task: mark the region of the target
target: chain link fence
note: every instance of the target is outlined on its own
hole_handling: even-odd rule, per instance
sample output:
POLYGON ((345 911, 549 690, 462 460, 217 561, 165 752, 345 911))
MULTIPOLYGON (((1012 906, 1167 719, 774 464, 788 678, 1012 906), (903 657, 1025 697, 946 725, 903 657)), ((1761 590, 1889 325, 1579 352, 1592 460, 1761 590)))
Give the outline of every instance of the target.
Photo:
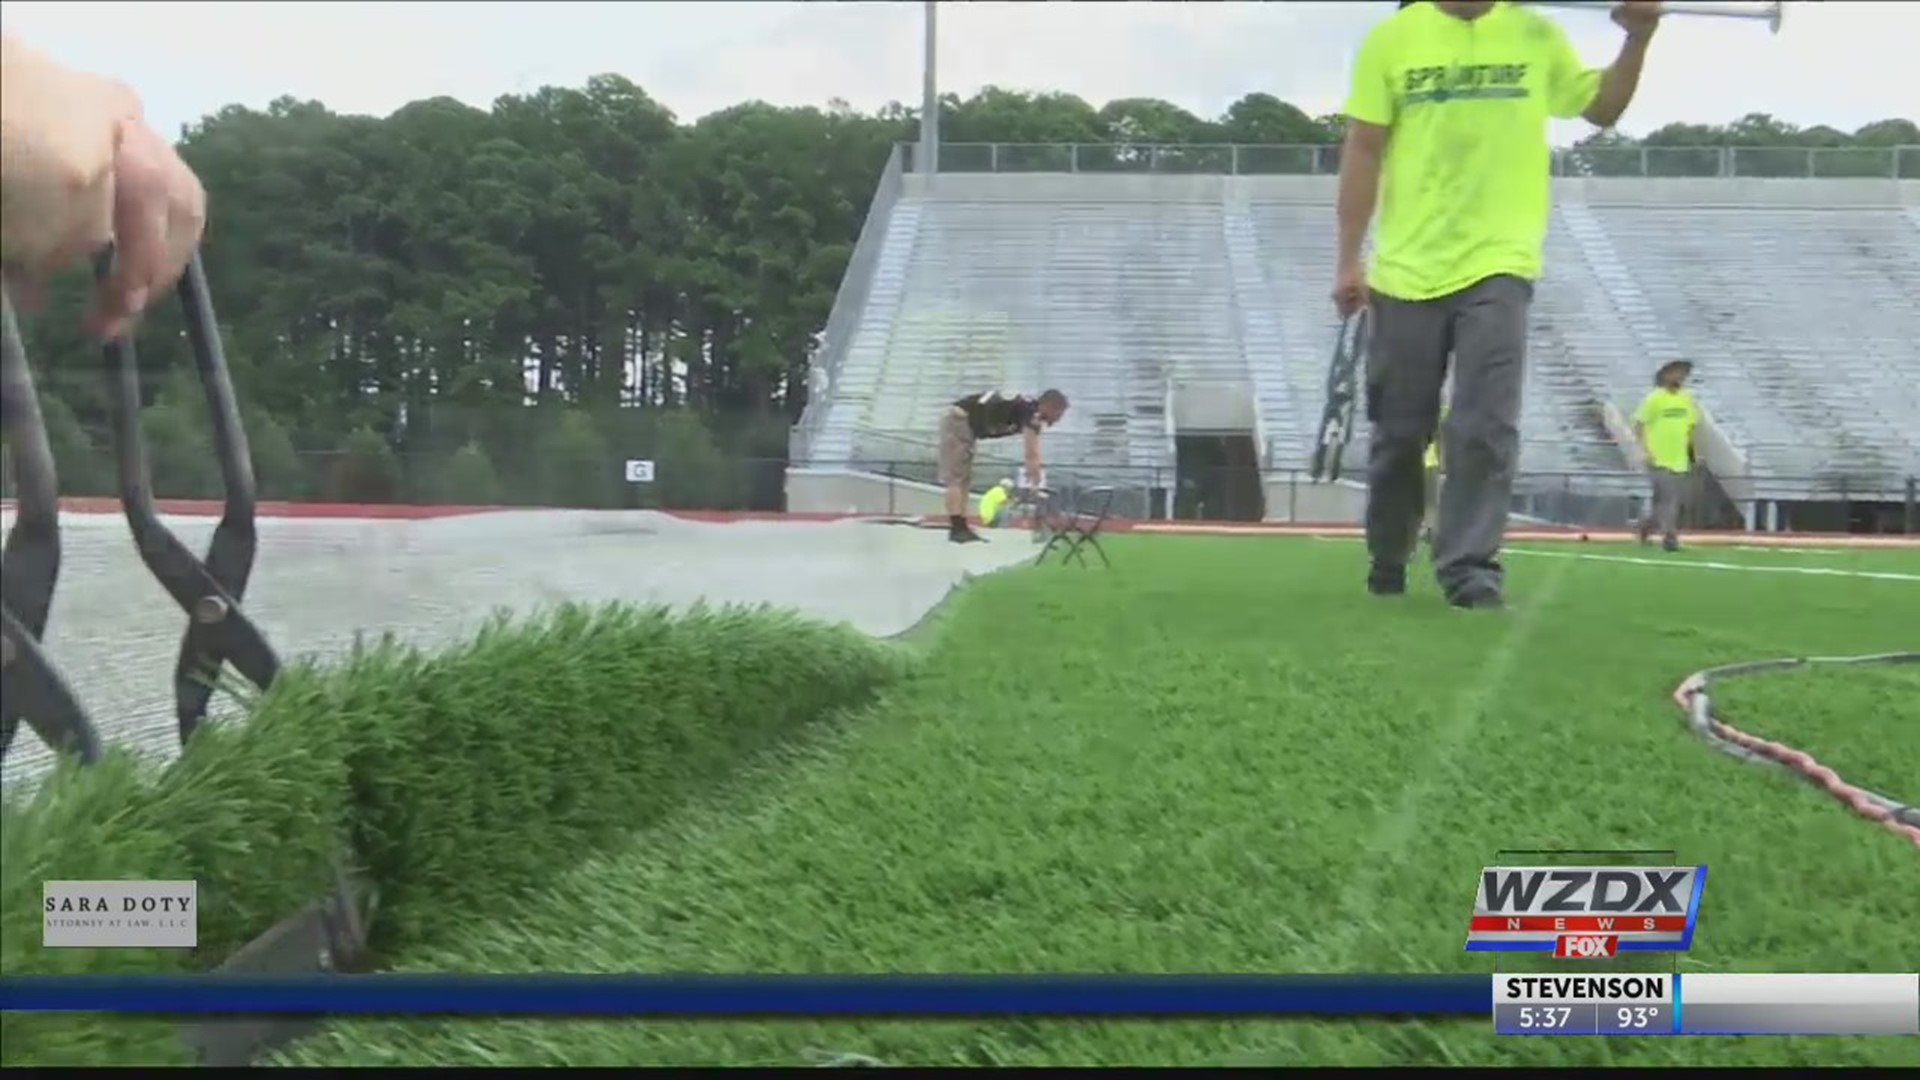
MULTIPOLYGON (((647 458, 522 455, 495 460, 469 446, 450 454, 398 454, 374 444, 362 451, 296 452, 257 473, 262 501, 382 505, 475 506, 785 512, 787 471, 802 465, 777 457, 744 457, 708 452, 647 458), (629 480, 628 460, 650 461, 651 479, 629 480)), ((1699 473, 1684 523, 1689 530, 1767 530, 1920 535, 1920 477, 1716 477, 1699 473), (1765 498, 1734 500, 1728 491, 1764 493, 1765 498)), ((1305 496, 1316 484, 1308 472, 1299 469, 1165 468, 1049 465, 1048 480, 1057 489, 1115 488, 1113 516, 1132 520, 1310 521, 1295 508, 1317 504, 1305 496)), ((1546 523, 1600 529, 1626 528, 1638 521, 1650 492, 1640 474, 1526 472, 1516 478, 1513 514, 1546 523)), ((934 464, 923 460, 867 461, 856 468, 882 485, 873 511, 886 514, 923 504, 927 487, 935 485, 934 464)), ((161 499, 218 499, 221 491, 217 470, 193 455, 154 455, 152 484, 161 499)), ((116 491, 109 471, 62 475, 61 491, 67 497, 112 497, 116 491)), ((8 468, 0 495, 13 498, 13 478, 8 468)), ((982 484, 1001 479, 979 468, 982 484)), ((844 461, 816 466, 844 470, 844 461)))

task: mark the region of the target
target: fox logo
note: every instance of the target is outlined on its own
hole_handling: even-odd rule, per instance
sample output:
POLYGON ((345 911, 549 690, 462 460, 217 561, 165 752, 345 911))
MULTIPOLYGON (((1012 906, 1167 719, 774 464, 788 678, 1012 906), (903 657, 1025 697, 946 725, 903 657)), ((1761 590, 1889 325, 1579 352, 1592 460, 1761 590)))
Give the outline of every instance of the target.
POLYGON ((1606 959, 1616 956, 1618 940, 1617 935, 1561 935, 1557 939, 1553 955, 1557 959, 1606 959))

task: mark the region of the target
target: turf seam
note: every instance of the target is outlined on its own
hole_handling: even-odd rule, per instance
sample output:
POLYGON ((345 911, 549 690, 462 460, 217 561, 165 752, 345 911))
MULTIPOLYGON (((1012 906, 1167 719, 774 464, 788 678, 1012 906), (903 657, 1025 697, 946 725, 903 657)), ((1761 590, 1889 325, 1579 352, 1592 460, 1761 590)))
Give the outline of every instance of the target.
MULTIPOLYGON (((1517 670, 1516 660, 1536 633, 1540 612, 1549 606, 1565 582, 1567 567, 1563 563, 1521 609, 1506 614, 1513 618, 1501 640, 1485 657, 1475 677, 1456 700, 1451 719, 1428 744, 1423 767, 1402 787, 1393 805, 1378 819, 1361 850, 1377 857, 1363 861, 1340 895, 1339 910, 1362 911, 1369 907, 1367 898, 1375 893, 1378 876, 1398 860, 1417 831, 1418 808, 1435 787, 1434 776, 1445 773, 1463 746, 1469 744, 1490 703, 1499 698, 1501 689, 1517 670)), ((1332 951, 1344 950, 1358 920, 1332 935, 1332 951)), ((1463 618, 1486 617, 1481 613, 1462 613, 1463 618)))
POLYGON ((909 626, 892 634, 886 635, 879 640, 895 643, 908 643, 950 609, 958 594, 982 576, 970 571, 962 571, 959 578, 909 626))
POLYGON ((1920 652, 1900 652, 1865 656, 1789 658, 1724 665, 1694 673, 1681 682, 1671 696, 1686 716, 1689 728, 1712 747, 1740 760, 1780 768, 1817 786, 1862 817, 1892 831, 1920 850, 1920 808, 1848 782, 1804 751, 1742 731, 1713 714, 1709 687, 1713 681, 1758 673, 1796 669, 1814 665, 1859 666, 1871 664, 1920 664, 1920 652))

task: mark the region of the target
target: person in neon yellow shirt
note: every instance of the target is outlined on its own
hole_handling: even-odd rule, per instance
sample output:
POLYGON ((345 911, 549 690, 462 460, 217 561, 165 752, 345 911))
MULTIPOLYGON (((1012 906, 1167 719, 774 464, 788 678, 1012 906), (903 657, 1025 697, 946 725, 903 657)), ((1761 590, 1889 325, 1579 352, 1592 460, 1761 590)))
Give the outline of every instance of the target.
POLYGON ((1652 489, 1651 514, 1643 514, 1639 526, 1639 541, 1648 544, 1653 527, 1661 530, 1663 550, 1671 552, 1679 549, 1678 526, 1695 460, 1699 410, 1685 383, 1692 367, 1689 361, 1677 360, 1663 365, 1656 374, 1656 387, 1642 401, 1633 415, 1633 429, 1648 470, 1652 489))
POLYGON ((1008 511, 1013 481, 1003 481, 991 488, 980 497, 979 514, 982 523, 988 527, 998 527, 1001 523, 1003 515, 1008 511))
POLYGON ((1501 608, 1504 576, 1498 560, 1516 471, 1528 311, 1540 267, 1550 205, 1548 119, 1583 117, 1602 128, 1615 124, 1631 101, 1659 15, 1659 3, 1631 0, 1613 9, 1627 40, 1610 67, 1586 68, 1554 21, 1529 6, 1486 0, 1435 0, 1409 4, 1374 27, 1358 48, 1344 114, 1349 122, 1340 160, 1337 263, 1332 298, 1342 317, 1370 307, 1373 331, 1367 366, 1367 416, 1371 426, 1366 527, 1371 563, 1367 585, 1376 596, 1405 593, 1405 564, 1421 520, 1422 454, 1437 423, 1441 388, 1451 361, 1455 383, 1448 437, 1447 485, 1456 491, 1434 523, 1433 556, 1436 576, 1450 603, 1465 608, 1501 608), (1372 265, 1362 267, 1362 246, 1373 224, 1372 265))

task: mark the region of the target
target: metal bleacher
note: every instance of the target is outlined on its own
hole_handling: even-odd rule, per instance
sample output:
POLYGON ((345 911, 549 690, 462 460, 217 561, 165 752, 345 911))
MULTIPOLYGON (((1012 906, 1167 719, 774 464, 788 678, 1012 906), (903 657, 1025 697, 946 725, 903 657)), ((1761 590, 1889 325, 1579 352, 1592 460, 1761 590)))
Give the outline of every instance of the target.
MULTIPOLYGON (((943 201, 907 198, 896 209, 861 332, 850 350, 842 382, 860 457, 873 462, 930 459, 933 426, 944 403, 984 386, 1028 390, 1057 385, 1076 402, 1048 457, 1104 469, 1165 467, 1169 379, 1241 379, 1253 386, 1274 469, 1297 468, 1320 417, 1327 356, 1339 324, 1326 297, 1334 243, 1326 208, 1302 203, 943 201)), ((1758 473, 1793 477, 1907 475, 1920 457, 1920 388, 1894 357, 1910 355, 1920 307, 1920 230, 1901 209, 1794 210, 1586 206, 1575 201, 1555 209, 1533 315, 1522 439, 1529 473, 1623 475, 1628 463, 1600 420, 1602 401, 1630 414, 1660 357, 1693 358, 1698 391, 1758 473)), ((1364 460, 1364 430, 1350 448, 1351 462, 1364 460)), ((988 458, 1014 460, 1008 446, 988 458)))
MULTIPOLYGON (((931 481, 939 412, 953 399, 976 390, 1061 388, 1074 406, 1046 443, 1050 476, 1079 471, 1147 495, 1172 480, 1175 417, 1199 434, 1233 430, 1250 418, 1270 484, 1306 468, 1324 404, 1327 367, 1340 324, 1327 297, 1335 258, 1332 177, 1323 171, 1215 174, 1076 172, 1066 155, 1051 172, 906 174, 895 150, 822 341, 812 396, 793 441, 819 505, 852 506, 859 483, 893 506, 892 480, 931 481)), ((1562 171, 1556 190, 1530 326, 1528 377, 1521 425, 1523 494, 1611 500, 1644 486, 1627 457, 1622 428, 1663 360, 1687 358, 1710 423, 1715 475, 1744 481, 1727 498, 1788 500, 1897 491, 1920 470, 1920 211, 1911 180, 1787 178, 1746 179, 1724 159, 1716 175, 1621 177, 1562 171)), ((981 447, 980 483, 1017 468, 1017 440, 981 447)), ((1347 476, 1357 476, 1367 450, 1364 424, 1349 445, 1347 476)))
MULTIPOLYGON (((1268 432, 1295 434, 1284 442, 1276 437, 1270 449, 1269 468, 1299 468, 1307 464, 1325 400, 1327 366, 1340 324, 1329 298, 1332 268, 1336 260, 1336 238, 1329 208, 1300 203, 1248 203, 1246 213, 1265 292, 1266 305, 1278 327, 1278 349, 1251 358, 1257 369, 1256 382, 1284 386, 1286 395, 1261 402, 1262 410, 1275 409, 1292 413, 1262 416, 1268 432)), ((1366 434, 1363 426, 1349 447, 1349 460, 1364 461, 1366 434)))
MULTIPOLYGON (((926 199, 909 196, 894 212, 916 220, 895 297, 877 284, 860 337, 848 356, 849 371, 872 364, 871 385, 855 424, 856 457, 874 464, 930 458, 933 432, 942 408, 965 393, 997 388, 1028 392, 1056 386, 1074 403, 1065 420, 1048 437, 1048 461, 1112 472, 1117 468, 1153 469, 1167 466, 1167 393, 1170 379, 1246 378, 1244 357, 1237 337, 1219 204, 1199 202, 1080 203, 1053 201, 926 199)), ((1013 467, 1018 446, 982 446, 981 460, 1013 467)))
POLYGON ((1920 326, 1920 266, 1913 222, 1898 208, 1676 208, 1640 206, 1591 208, 1590 214, 1610 239, 1623 267, 1644 293, 1651 316, 1672 335, 1675 355, 1695 362, 1695 387, 1759 475, 1815 480, 1844 474, 1854 484, 1880 477, 1891 487, 1920 468, 1920 384, 1912 365, 1915 329, 1920 326))
MULTIPOLYGON (((1601 423, 1599 402, 1618 390, 1616 366, 1608 358, 1629 353, 1619 322, 1564 235, 1549 241, 1547 281, 1541 285, 1532 317, 1529 372, 1521 432, 1524 468, 1533 473, 1620 473, 1625 460, 1601 423)), ((1265 375, 1288 388, 1285 406, 1293 416, 1267 418, 1269 430, 1315 431, 1320 420, 1328 358, 1340 324, 1328 297, 1336 251, 1330 211, 1326 206, 1289 202, 1253 202, 1247 208, 1268 296, 1280 327, 1278 351, 1250 353, 1250 361, 1265 375)), ((1299 467, 1308 449, 1303 439, 1283 446, 1276 443, 1270 467, 1299 467)), ((1349 468, 1364 462, 1366 435, 1363 427, 1348 449, 1349 468)))

